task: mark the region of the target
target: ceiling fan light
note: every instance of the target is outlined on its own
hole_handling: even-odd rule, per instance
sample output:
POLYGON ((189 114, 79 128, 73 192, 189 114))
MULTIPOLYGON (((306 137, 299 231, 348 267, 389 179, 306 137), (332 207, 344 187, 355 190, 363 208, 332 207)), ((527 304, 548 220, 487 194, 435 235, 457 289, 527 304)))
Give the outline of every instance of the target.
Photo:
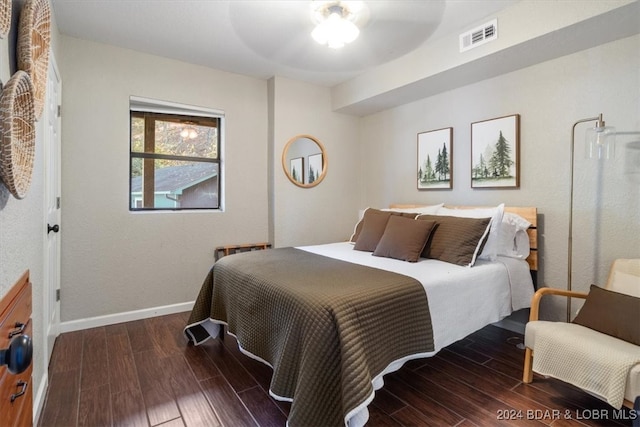
POLYGON ((348 9, 349 13, 353 15, 356 15, 362 12, 365 6, 364 5, 364 1, 358 0, 345 0, 340 3, 342 4, 344 8, 348 9))
POLYGON ((317 25, 311 34, 312 38, 318 43, 322 45, 327 44, 328 38, 329 38, 329 34, 327 30, 327 27, 322 23, 318 25, 317 25))
POLYGON ((318 24, 311 34, 313 39, 320 44, 326 44, 331 48, 337 49, 342 47, 347 43, 354 41, 359 36, 359 29, 353 22, 343 17, 344 9, 340 7, 339 11, 332 10, 328 17, 318 24))
POLYGON ((338 21, 335 21, 334 28, 334 33, 338 35, 345 43, 349 43, 353 41, 358 37, 359 33, 359 29, 355 24, 348 20, 338 17, 338 21))

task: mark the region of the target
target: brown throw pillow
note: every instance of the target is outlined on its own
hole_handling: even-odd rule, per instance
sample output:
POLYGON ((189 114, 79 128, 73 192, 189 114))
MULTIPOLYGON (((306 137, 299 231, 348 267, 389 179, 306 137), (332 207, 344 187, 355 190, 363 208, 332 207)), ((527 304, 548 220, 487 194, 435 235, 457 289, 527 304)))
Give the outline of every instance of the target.
POLYGON ((362 251, 366 251, 373 252, 383 234, 392 212, 381 211, 373 209, 368 209, 363 216, 362 227, 357 237, 354 249, 362 251))
POLYGON ((364 212, 363 216, 357 224, 353 233, 350 239, 351 242, 355 242, 358 240, 359 236, 362 231, 364 224, 365 217, 372 215, 381 214, 388 215, 390 212, 382 211, 377 209, 371 208, 367 208, 364 212))
POLYGON ((374 256, 387 257, 412 262, 417 262, 432 230, 435 225, 435 221, 417 221, 410 218, 399 216, 391 216, 389 219, 383 235, 373 253, 374 256))
POLYGON ((364 213, 362 218, 356 225, 354 231, 349 240, 351 242, 355 242, 358 240, 359 236, 362 231, 364 224, 364 217, 371 215, 383 215, 387 217, 387 219, 392 215, 399 215, 404 217, 408 217, 414 220, 418 214, 416 213, 411 213, 391 211, 382 210, 371 208, 367 208, 364 213))
POLYGON ((372 208, 368 208, 364 213, 362 220, 357 224, 355 233, 350 240, 356 242, 354 249, 364 251, 373 252, 384 232, 388 219, 392 216, 401 216, 413 219, 418 215, 414 213, 404 213, 389 211, 384 211, 372 208))
POLYGON ((436 225, 422 253, 422 257, 435 259, 463 266, 472 266, 475 262, 476 256, 482 251, 482 247, 488 234, 488 228, 491 218, 473 218, 446 216, 430 215, 419 215, 416 220, 422 220, 435 221, 436 225))
POLYGON ((640 346, 640 298, 616 292, 601 288, 595 285, 591 285, 589 294, 583 306, 572 322, 640 346))

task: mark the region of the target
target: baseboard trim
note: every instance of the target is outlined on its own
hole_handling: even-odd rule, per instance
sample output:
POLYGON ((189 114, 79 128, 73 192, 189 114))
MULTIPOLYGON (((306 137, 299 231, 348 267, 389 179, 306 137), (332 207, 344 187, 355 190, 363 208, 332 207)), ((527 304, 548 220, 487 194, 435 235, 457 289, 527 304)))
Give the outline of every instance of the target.
POLYGON ((189 311, 193 308, 195 301, 181 303, 144 309, 126 312, 75 320, 60 323, 60 333, 70 332, 120 323, 182 312, 189 311))
POLYGON ((46 371, 42 376, 37 392, 34 396, 33 407, 33 426, 38 425, 38 421, 40 417, 45 402, 47 389, 48 389, 48 375, 46 371))

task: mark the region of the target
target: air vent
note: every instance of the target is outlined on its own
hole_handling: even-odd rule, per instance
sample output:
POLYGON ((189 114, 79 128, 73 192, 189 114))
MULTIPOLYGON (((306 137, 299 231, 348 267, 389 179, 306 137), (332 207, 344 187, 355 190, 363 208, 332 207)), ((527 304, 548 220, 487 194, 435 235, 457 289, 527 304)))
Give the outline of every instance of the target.
POLYGON ((460 52, 463 52, 493 40, 497 39, 497 18, 487 23, 462 34, 459 36, 460 44, 460 52))

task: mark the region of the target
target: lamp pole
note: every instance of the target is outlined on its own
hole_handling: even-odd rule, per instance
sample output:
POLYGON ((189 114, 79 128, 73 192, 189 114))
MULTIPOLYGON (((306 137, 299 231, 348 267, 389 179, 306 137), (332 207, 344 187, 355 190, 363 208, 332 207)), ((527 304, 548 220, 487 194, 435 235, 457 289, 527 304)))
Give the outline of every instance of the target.
MULTIPOLYGON (((567 282, 567 290, 572 291, 572 261, 573 219, 574 180, 574 162, 575 140, 575 130, 577 125, 583 123, 593 121, 597 121, 596 126, 598 128, 604 127, 604 123, 602 117, 602 113, 598 116, 579 120, 575 122, 572 128, 571 141, 570 170, 570 196, 569 213, 568 236, 567 282)), ((571 322, 571 297, 567 297, 567 313, 566 311, 567 322, 571 322)))

